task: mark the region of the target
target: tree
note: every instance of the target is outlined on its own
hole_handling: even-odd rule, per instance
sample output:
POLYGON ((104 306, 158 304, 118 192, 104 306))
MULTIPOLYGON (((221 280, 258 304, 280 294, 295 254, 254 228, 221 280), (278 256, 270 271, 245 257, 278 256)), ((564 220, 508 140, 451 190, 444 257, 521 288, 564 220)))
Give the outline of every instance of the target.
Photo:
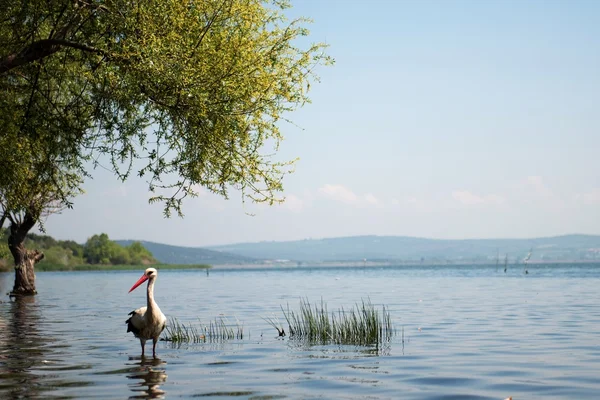
POLYGON ((88 239, 84 247, 84 256, 87 262, 91 264, 109 264, 114 252, 114 243, 110 241, 108 235, 104 233, 98 235, 94 235, 88 239))
POLYGON ((10 256, 10 252, 6 243, 6 241, 8 237, 8 230, 1 228, 0 229, 0 261, 9 257, 10 256))
MULTIPOLYGON (((68 170, 68 163, 61 159, 61 155, 45 145, 43 140, 38 141, 30 140, 29 134, 15 135, 14 124, 10 124, 4 113, 0 112, 0 121, 6 134, 0 137, 0 169, 3 173, 0 177, 0 229, 7 220, 9 224, 7 243, 15 265, 15 280, 11 295, 29 295, 36 294, 34 265, 44 257, 43 253, 37 250, 27 250, 24 244, 27 234, 33 226, 51 214, 59 212, 70 205, 67 198, 73 195, 82 181, 79 175, 68 170)), ((27 126, 25 122, 20 130, 27 133, 27 126)), ((37 130, 43 134, 44 128, 37 130)))
POLYGON ((133 242, 130 246, 124 247, 110 240, 106 232, 99 235, 94 235, 88 239, 84 247, 84 256, 87 263, 92 264, 111 264, 115 265, 122 264, 132 264, 157 263, 151 253, 139 242, 133 242))
POLYGON ((82 245, 72 240, 68 240, 66 241, 60 241, 60 245, 62 248, 70 250, 71 254, 75 257, 83 257, 84 249, 82 245))
MULTIPOLYGON (((72 73, 71 65, 56 58, 48 58, 41 62, 29 63, 0 76, 0 177, 0 228, 9 223, 8 246, 15 265, 15 281, 11 295, 29 295, 36 294, 34 265, 44 257, 40 251, 26 249, 24 242, 28 232, 38 223, 42 223, 45 217, 71 206, 70 198, 80 192, 80 186, 86 173, 83 167, 86 156, 81 154, 85 132, 90 125, 83 112, 90 114, 90 105, 74 104, 74 94, 83 92, 84 82, 77 77, 69 78, 72 73)), ((18 36, 23 33, 18 25, 38 26, 35 15, 25 15, 28 2, 2 3, 0 9, 1 20, 0 25, 0 53, 10 52, 15 43, 32 39, 18 36)))
MULTIPOLYGON (((182 213, 182 200, 197 193, 200 186, 227 198, 231 188, 240 190, 243 199, 272 204, 281 200, 282 178, 293 170, 293 161, 279 162, 272 159, 265 145, 270 143, 276 151, 282 138, 278 122, 286 120, 288 113, 309 102, 307 95, 316 65, 331 63, 322 44, 310 44, 303 48, 307 19, 287 21, 284 13, 289 4, 284 0, 146 0, 142 2, 128 0, 0 1, 0 131, 6 135, 0 144, 0 170, 8 172, 0 181, 1 209, 11 225, 12 251, 17 271, 26 259, 22 240, 44 213, 70 206, 89 170, 105 160, 120 179, 124 180, 134 173, 147 180, 152 202, 163 202, 165 216, 182 213)), ((30 286, 22 292, 35 292, 35 286, 30 286)), ((31 275, 38 254, 31 260, 31 275)))
POLYGON ((141 242, 137 241, 132 243, 128 246, 126 248, 129 254, 130 258, 130 264, 149 264, 156 263, 157 261, 149 250, 145 248, 141 242))

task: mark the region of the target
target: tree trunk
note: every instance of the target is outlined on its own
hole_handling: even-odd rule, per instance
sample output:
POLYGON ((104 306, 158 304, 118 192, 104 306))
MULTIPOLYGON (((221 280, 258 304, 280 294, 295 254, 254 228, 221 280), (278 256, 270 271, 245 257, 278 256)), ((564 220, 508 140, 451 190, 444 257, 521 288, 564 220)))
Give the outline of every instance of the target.
POLYGON ((15 262, 15 278, 13 290, 10 295, 12 296, 25 295, 34 295, 37 293, 35 285, 35 278, 34 265, 44 257, 43 253, 36 250, 35 251, 31 251, 24 248, 22 243, 18 248, 16 256, 13 251, 13 255, 15 262))
POLYGON ((9 249, 13 257, 15 265, 15 276, 14 287, 9 296, 36 295, 34 266, 38 262, 43 259, 44 255, 39 251, 30 251, 25 248, 24 243, 26 236, 30 229, 34 226, 36 221, 30 213, 25 213, 24 218, 20 222, 12 221, 10 228, 10 234, 8 240, 9 249))

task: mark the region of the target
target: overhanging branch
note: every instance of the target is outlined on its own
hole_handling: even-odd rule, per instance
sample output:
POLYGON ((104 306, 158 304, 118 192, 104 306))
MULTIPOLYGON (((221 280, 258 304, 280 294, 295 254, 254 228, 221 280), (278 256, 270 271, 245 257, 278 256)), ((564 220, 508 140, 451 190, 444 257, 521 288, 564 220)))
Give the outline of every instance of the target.
POLYGON ((80 50, 85 52, 98 53, 96 54, 107 55, 104 51, 88 45, 63 39, 44 39, 35 42, 23 49, 22 52, 10 54, 0 61, 0 74, 4 73, 20 66, 49 56, 61 50, 61 48, 68 47, 80 50))

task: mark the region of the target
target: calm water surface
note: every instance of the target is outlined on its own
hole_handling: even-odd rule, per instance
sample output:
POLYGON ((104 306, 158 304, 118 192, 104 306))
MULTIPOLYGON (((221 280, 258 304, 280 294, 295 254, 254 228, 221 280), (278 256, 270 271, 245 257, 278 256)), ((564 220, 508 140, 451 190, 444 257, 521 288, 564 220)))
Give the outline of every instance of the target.
MULTIPOLYGON (((142 272, 37 273, 38 297, 15 302, 5 301, 0 304, 0 398, 125 398, 348 399, 499 399, 599 399, 600 388, 600 265, 550 267, 530 266, 526 276, 521 268, 510 268, 507 274, 492 267, 434 267, 244 270, 189 271, 160 271, 155 296, 164 313, 181 321, 209 321, 221 315, 243 323, 246 336, 241 340, 176 347, 161 341, 157 348, 159 359, 140 359, 139 341, 125 331, 127 312, 145 304, 145 290, 126 293, 142 272), (388 305, 394 326, 400 333, 385 347, 310 346, 277 337, 276 331, 262 318, 273 316, 283 319, 280 304, 298 310, 299 298, 326 302, 329 309, 347 308, 368 297, 375 305, 388 305)), ((13 274, 0 274, 0 288, 3 294, 11 290, 13 274)))

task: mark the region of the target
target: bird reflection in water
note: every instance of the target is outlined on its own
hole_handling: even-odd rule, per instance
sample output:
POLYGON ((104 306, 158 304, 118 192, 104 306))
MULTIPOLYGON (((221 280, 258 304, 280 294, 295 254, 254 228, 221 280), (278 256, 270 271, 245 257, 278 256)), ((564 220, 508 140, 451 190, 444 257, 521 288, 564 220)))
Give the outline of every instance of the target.
POLYGON ((129 385, 130 389, 136 393, 128 398, 132 399, 160 399, 165 397, 165 391, 160 389, 160 385, 166 382, 167 376, 164 366, 167 363, 157 358, 129 358, 135 361, 136 368, 132 368, 127 378, 138 381, 129 385))

